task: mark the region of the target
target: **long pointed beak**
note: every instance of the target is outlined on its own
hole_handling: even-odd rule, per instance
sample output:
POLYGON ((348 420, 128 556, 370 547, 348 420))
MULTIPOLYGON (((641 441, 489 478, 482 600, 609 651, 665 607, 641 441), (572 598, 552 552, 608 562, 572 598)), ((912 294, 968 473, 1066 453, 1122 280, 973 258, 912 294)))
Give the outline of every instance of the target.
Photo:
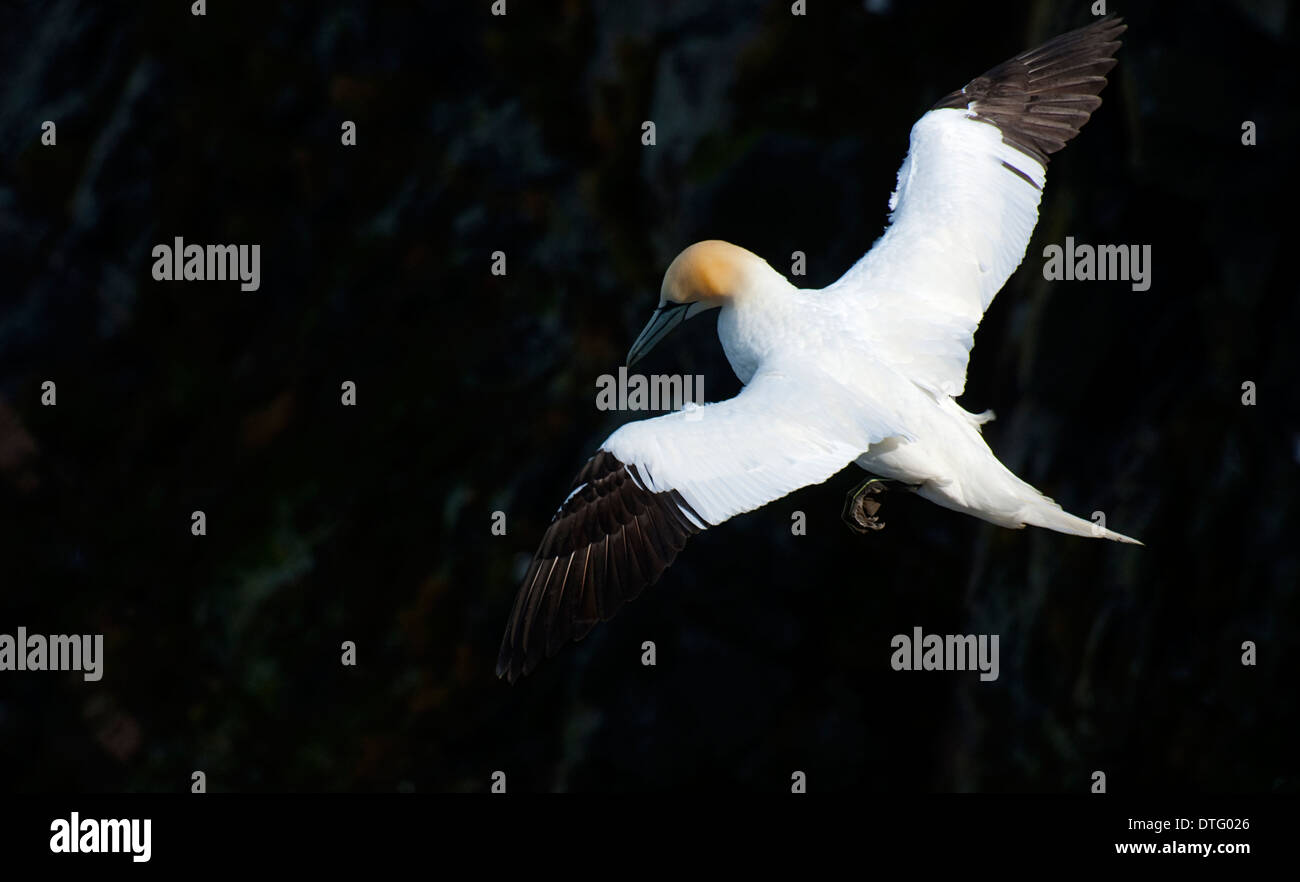
POLYGON ((655 346, 688 317, 688 310, 691 304, 666 303, 661 305, 656 309, 651 318, 630 349, 625 362, 626 366, 630 367, 651 351, 655 346))

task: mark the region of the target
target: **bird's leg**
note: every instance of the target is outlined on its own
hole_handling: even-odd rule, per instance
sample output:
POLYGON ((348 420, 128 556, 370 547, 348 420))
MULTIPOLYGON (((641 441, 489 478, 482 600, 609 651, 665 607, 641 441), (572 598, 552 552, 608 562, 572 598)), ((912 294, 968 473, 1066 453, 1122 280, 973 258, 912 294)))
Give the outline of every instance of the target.
POLYGON ((864 533, 882 530, 885 525, 877 516, 882 504, 878 497, 892 487, 915 491, 921 485, 870 476, 846 495, 842 518, 851 529, 859 533, 864 533))
POLYGON ((847 494, 842 515, 843 519, 850 529, 862 534, 883 529, 885 524, 876 517, 881 505, 875 497, 883 493, 887 488, 886 480, 872 476, 864 481, 847 494))

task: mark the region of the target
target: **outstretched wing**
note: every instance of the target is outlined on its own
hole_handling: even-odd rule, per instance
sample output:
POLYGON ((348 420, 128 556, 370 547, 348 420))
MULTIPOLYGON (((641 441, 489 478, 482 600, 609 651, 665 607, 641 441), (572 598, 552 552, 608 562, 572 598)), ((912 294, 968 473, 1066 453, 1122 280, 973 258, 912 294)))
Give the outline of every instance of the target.
POLYGON ((553 518, 520 586, 500 649, 496 673, 513 682, 571 640, 581 640, 597 622, 606 621, 663 573, 691 535, 835 474, 873 444, 893 435, 911 436, 896 429, 901 420, 825 375, 768 368, 758 372, 735 398, 628 424, 613 433, 579 474, 570 493, 553 518))
POLYGON ((1076 135, 1097 107, 1125 27, 1120 18, 1108 18, 1055 38, 996 67, 944 98, 912 127, 909 153, 898 173, 897 189, 890 200, 891 225, 868 253, 826 292, 830 295, 855 299, 866 312, 864 326, 874 353, 934 394, 961 395, 974 333, 988 305, 1024 257, 1036 220, 1049 156, 1076 135))

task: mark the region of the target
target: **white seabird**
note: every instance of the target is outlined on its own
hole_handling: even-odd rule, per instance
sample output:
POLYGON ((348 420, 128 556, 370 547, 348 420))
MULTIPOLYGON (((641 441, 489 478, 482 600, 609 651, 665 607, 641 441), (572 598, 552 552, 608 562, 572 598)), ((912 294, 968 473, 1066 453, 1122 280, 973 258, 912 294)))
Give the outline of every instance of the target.
POLYGON ((744 389, 729 400, 624 425, 609 437, 581 472, 550 525, 522 583, 502 643, 496 672, 513 682, 571 640, 579 640, 660 576, 691 535, 834 475, 851 462, 880 477, 903 483, 927 500, 1005 527, 1037 526, 1079 536, 1137 541, 1070 514, 1006 468, 985 444, 979 428, 992 414, 971 414, 954 401, 962 392, 974 333, 991 300, 1023 260, 1036 220, 1049 156, 1074 137, 1097 107, 1125 25, 1111 17, 1068 33, 994 68, 942 100, 916 122, 890 205, 890 226, 866 255, 835 283, 822 290, 798 289, 762 259, 741 247, 717 240, 690 245, 668 267, 655 313, 628 353, 629 366, 686 319, 717 307, 719 340, 744 389))

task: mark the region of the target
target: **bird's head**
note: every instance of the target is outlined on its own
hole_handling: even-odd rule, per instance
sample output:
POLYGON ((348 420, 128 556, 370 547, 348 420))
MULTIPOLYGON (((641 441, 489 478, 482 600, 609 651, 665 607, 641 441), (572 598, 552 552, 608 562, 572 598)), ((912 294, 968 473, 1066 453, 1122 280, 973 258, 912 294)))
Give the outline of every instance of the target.
POLYGON ((629 367, 643 357, 659 342, 686 320, 708 310, 734 303, 743 298, 757 286, 773 277, 781 278, 766 262, 748 250, 721 240, 707 240, 690 245, 673 260, 664 276, 659 304, 651 318, 629 351, 626 363, 629 367))

